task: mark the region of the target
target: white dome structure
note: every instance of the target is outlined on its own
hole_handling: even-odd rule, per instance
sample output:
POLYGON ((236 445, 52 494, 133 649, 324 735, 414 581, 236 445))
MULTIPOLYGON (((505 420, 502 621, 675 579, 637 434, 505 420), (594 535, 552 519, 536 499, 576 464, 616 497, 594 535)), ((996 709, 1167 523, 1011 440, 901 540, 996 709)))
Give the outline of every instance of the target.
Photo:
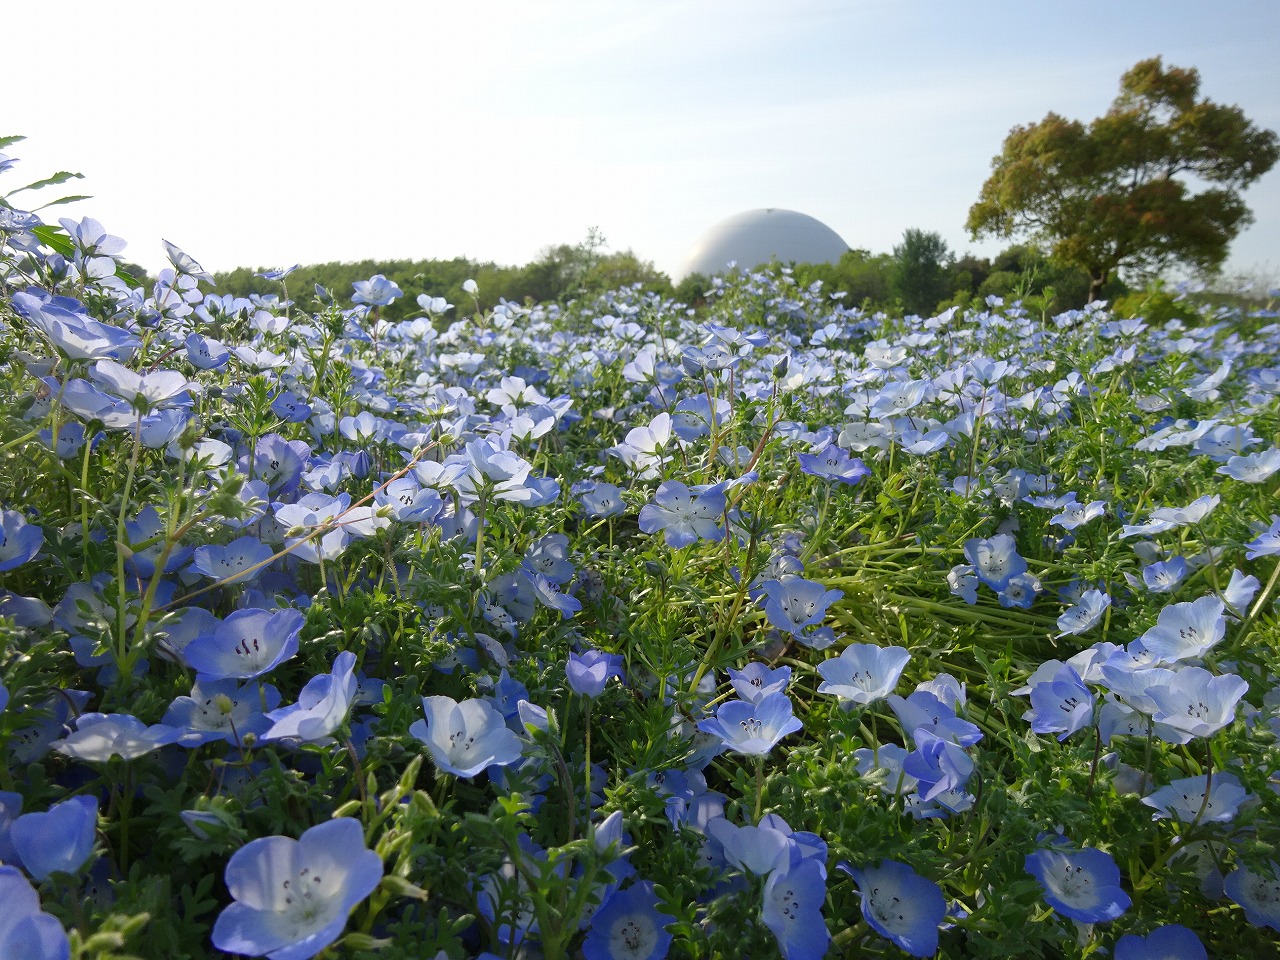
POLYGON ((795 211, 773 208, 745 211, 718 223, 706 232, 686 257, 678 279, 694 273, 710 276, 726 272, 731 261, 740 269, 747 270, 776 259, 781 262, 836 263, 849 248, 840 236, 815 218, 795 211))

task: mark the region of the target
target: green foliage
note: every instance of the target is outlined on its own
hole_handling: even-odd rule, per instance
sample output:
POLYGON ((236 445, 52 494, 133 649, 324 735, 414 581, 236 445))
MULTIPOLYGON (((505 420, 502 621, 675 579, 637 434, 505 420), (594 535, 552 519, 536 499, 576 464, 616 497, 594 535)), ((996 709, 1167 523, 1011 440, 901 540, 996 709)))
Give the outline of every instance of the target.
POLYGON ((926 316, 932 315, 940 302, 947 298, 949 291, 949 266, 954 257, 940 234, 909 228, 904 233, 902 242, 893 249, 892 289, 908 313, 926 316))
POLYGON ((1108 113, 1086 125, 1051 113, 1038 123, 1013 128, 966 222, 974 236, 1028 234, 1047 245, 1055 258, 1088 271, 1092 301, 1118 269, 1146 276, 1177 262, 1211 270, 1224 262, 1230 242, 1252 219, 1239 193, 1269 170, 1280 156, 1276 133, 1255 127, 1240 110, 1197 98, 1200 78, 1196 69, 1165 68, 1158 57, 1138 63, 1121 77, 1121 91, 1108 113), (1188 177, 1208 186, 1193 193, 1188 177))

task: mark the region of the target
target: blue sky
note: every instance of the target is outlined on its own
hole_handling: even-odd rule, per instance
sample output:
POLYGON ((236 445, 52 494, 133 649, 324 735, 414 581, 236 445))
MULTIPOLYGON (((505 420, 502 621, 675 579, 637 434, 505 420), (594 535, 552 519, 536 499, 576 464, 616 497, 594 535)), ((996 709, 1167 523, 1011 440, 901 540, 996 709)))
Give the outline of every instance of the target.
MULTIPOLYGON (((909 226, 941 233, 956 252, 994 253, 1003 243, 970 241, 962 226, 1009 128, 1056 113, 1086 121, 1107 110, 1126 68, 1151 55, 1200 70, 1203 96, 1240 106, 1256 124, 1280 131, 1280 4, 1232 1, 925 2, 907 0, 647 2, 240 2, 129 5, 72 1, 52 7, 25 3, 6 10, 8 51, 42 51, 27 60, 11 58, 2 134, 29 137, 7 151, 23 162, 1 182, 6 189, 63 168, 86 174, 75 190, 95 196, 63 215, 93 216, 130 243, 124 256, 153 269, 163 261, 162 238, 173 241, 211 269, 337 260, 466 256, 504 263, 526 263, 549 244, 577 242, 597 226, 614 249, 629 249, 673 273, 704 229, 742 210, 769 206, 796 209, 825 221, 852 246, 887 252, 909 226)), ((1280 273, 1280 171, 1274 171, 1244 195, 1257 221, 1233 246, 1229 270, 1280 273)))

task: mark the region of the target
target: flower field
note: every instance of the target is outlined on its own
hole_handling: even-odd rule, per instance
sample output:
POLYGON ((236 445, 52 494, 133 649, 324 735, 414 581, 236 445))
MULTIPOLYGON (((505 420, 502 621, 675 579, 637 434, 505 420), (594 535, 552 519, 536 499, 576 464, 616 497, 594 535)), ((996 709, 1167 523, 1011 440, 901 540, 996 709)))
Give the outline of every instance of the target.
POLYGON ((381 310, 405 293, 378 275, 350 290, 290 289, 288 270, 271 271, 279 296, 222 296, 195 258, 167 244, 171 266, 144 287, 118 269, 124 243, 91 218, 46 224, 11 199, 0 208, 0 890, 0 958, 523 957, 1178 957, 1280 956, 1280 639, 1276 604, 1280 565, 1280 327, 1273 312, 1205 314, 1198 325, 1115 318, 1103 304, 1054 317, 993 298, 928 318, 861 313, 776 266, 716 280, 697 311, 635 288, 562 304, 462 303, 422 294, 418 318, 388 323, 381 310))

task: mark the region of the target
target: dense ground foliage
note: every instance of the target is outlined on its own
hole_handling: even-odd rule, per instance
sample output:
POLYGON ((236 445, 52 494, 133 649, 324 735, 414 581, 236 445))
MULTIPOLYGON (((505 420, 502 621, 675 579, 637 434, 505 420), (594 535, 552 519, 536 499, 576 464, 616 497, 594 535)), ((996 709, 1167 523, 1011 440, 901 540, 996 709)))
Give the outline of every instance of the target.
POLYGON ((1211 315, 1197 325, 1114 319, 1104 306, 1048 317, 997 299, 929 318, 864 315, 774 269, 716 282, 700 312, 632 287, 566 306, 423 300, 419 317, 387 323, 380 314, 401 292, 378 276, 341 289, 239 299, 220 295, 183 251, 150 289, 132 288, 114 272, 123 244, 90 218, 42 229, 34 216, 0 206, 0 753, 0 882, 11 909, 0 922, 0 956, 373 956, 904 956, 1273 956, 1280 923, 1277 638, 1280 326, 1272 315, 1211 315))

